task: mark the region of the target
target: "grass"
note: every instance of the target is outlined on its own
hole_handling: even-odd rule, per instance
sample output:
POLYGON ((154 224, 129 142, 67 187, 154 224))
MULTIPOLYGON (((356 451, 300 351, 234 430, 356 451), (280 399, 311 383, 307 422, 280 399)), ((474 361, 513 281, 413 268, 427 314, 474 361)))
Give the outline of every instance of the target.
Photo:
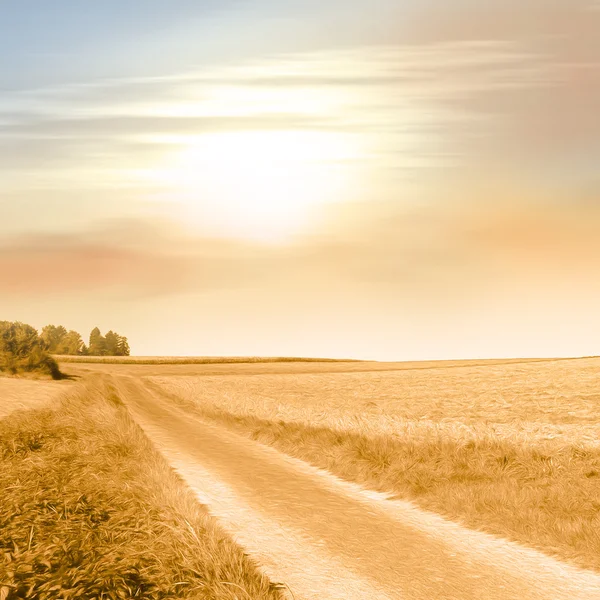
POLYGON ((129 356, 125 357, 107 356, 81 356, 57 355, 54 357, 62 363, 89 363, 112 364, 127 364, 134 365, 138 364, 149 365, 174 364, 228 364, 251 363, 277 363, 300 362, 360 362, 349 359, 314 358, 298 357, 182 357, 162 356, 139 357, 129 356))
POLYGON ((21 598, 64 599, 78 598, 115 600, 129 598, 163 599, 178 598, 278 600, 282 596, 242 552, 217 526, 128 416, 127 412, 101 375, 96 375, 64 396, 53 409, 18 412, 0 421, 0 596, 5 600, 21 598))
POLYGON ((73 385, 71 381, 64 381, 58 382, 47 380, 12 377, 0 377, 0 418, 5 416, 14 411, 30 408, 36 408, 47 405, 56 400, 59 396, 73 385))
POLYGON ((259 375, 240 377, 150 377, 148 381, 198 413, 343 477, 377 490, 387 491, 472 527, 512 539, 588 568, 600 570, 600 388, 598 382, 600 359, 579 360, 361 373, 331 373, 296 375, 259 375))

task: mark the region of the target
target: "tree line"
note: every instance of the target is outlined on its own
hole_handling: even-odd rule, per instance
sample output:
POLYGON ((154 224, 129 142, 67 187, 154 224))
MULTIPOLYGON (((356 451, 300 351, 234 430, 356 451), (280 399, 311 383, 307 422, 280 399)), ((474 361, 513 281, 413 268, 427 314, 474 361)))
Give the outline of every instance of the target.
POLYGON ((130 356, 130 349, 127 338, 111 330, 103 336, 97 326, 92 330, 89 337, 89 345, 85 344, 81 335, 76 331, 67 329, 63 326, 47 325, 42 330, 40 337, 41 343, 48 353, 62 355, 118 356, 130 356))
POLYGON ((57 380, 63 377, 58 365, 52 354, 106 356, 129 356, 130 352, 127 338, 113 331, 109 331, 103 336, 97 327, 91 331, 88 346, 84 343, 80 334, 73 330, 68 330, 64 326, 46 325, 40 333, 33 326, 20 322, 0 321, 0 371, 15 375, 21 373, 40 373, 48 375, 57 380))

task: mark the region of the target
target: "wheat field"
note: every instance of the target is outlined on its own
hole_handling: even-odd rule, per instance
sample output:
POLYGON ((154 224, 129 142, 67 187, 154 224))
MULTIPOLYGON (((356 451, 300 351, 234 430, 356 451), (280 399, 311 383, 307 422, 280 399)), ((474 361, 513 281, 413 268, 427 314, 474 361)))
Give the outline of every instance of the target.
POLYGON ((590 568, 600 569, 600 358, 575 360, 473 365, 387 371, 332 373, 325 372, 206 376, 146 376, 146 381, 158 387, 181 405, 350 480, 412 500, 424 507, 476 528, 507 537, 590 568))
POLYGON ((265 357, 243 356, 227 356, 223 357, 213 356, 199 356, 195 357, 189 356, 178 357, 174 356, 100 356, 78 355, 55 355, 56 359, 63 363, 117 364, 134 365, 176 365, 195 364, 199 365, 222 364, 292 363, 303 362, 313 362, 317 363, 328 362, 361 362, 348 359, 306 358, 296 357, 265 357))

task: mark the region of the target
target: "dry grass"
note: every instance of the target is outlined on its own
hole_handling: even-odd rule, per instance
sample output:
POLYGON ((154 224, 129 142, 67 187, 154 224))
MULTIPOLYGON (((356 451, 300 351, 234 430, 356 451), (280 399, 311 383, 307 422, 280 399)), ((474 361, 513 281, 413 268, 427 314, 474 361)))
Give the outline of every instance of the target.
POLYGON ((50 404, 54 401, 64 392, 74 384, 65 380, 60 382, 45 380, 35 380, 18 378, 0 377, 0 418, 1 418, 16 410, 38 408, 50 404))
POLYGON ((129 418, 125 409, 101 377, 97 376, 63 398, 58 408, 16 413, 0 421, 0 593, 8 598, 65 599, 183 598, 276 600, 282 597, 234 543, 217 528, 205 511, 129 418))
POLYGON ((149 381, 205 416, 230 425, 260 440, 339 475, 379 490, 389 491, 473 527, 496 533, 600 571, 600 413, 599 359, 579 360, 359 373, 209 377, 150 377, 149 381))

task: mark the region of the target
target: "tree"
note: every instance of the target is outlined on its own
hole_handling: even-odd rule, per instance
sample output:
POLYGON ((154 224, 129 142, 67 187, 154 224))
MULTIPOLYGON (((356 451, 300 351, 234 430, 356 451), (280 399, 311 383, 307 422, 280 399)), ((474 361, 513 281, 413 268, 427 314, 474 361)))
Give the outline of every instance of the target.
POLYGON ((106 354, 110 356, 116 356, 118 353, 118 349, 120 338, 118 334, 111 330, 106 333, 105 338, 105 346, 106 354))
POLYGON ((106 339, 102 336, 98 326, 91 331, 89 341, 88 351, 90 355, 101 356, 106 355, 106 339))
POLYGON ((119 342, 117 350, 117 355, 120 356, 129 356, 130 354, 130 349, 127 338, 119 336, 119 342))
POLYGON ((84 344, 81 335, 77 332, 73 330, 70 330, 63 339, 61 345, 57 353, 61 354, 70 355, 77 355, 83 353, 84 344))
POLYGON ((67 331, 64 326, 47 325, 42 330, 40 337, 40 342, 44 350, 52 354, 67 355, 74 355, 83 354, 86 347, 79 332, 73 330, 67 331))
POLYGON ((45 350, 50 353, 59 354, 65 354, 61 350, 65 339, 67 335, 67 331, 64 326, 47 325, 42 330, 40 337, 41 342, 45 350))
POLYGON ((130 350, 127 338, 119 335, 119 334, 111 330, 105 335, 106 349, 106 354, 112 356, 129 356, 130 350))

